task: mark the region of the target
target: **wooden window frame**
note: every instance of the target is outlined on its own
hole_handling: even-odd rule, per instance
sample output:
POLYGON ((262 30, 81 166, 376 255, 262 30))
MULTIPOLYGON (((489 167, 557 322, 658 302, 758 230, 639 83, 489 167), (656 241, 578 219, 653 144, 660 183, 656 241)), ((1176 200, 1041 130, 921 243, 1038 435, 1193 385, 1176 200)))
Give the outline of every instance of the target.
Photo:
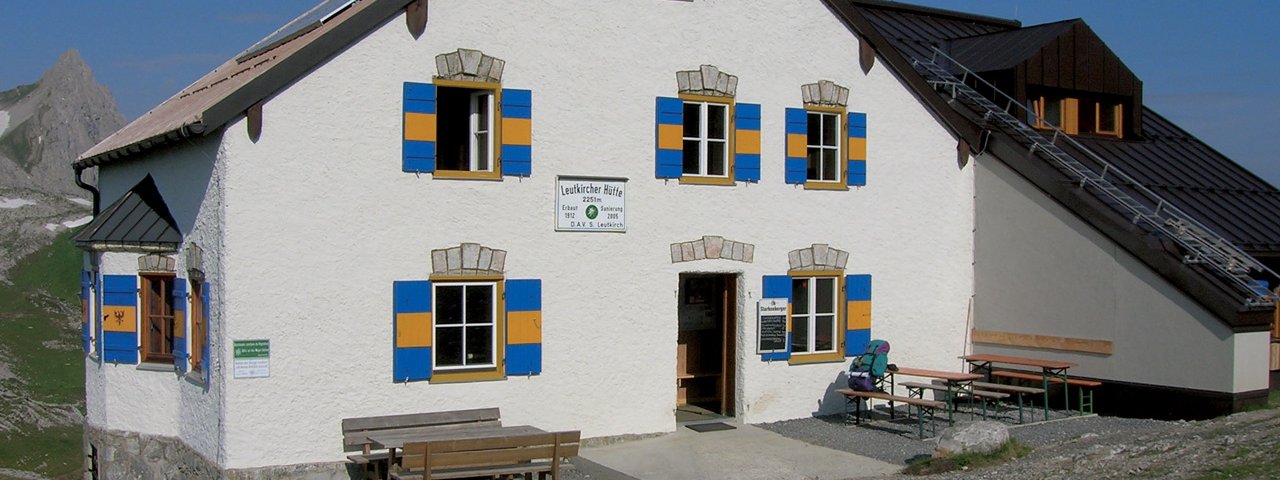
POLYGON ((191 347, 188 355, 189 359, 190 371, 194 373, 202 373, 206 367, 203 363, 203 350, 205 341, 208 334, 208 325, 203 306, 205 293, 203 287, 203 283, 195 280, 190 280, 188 288, 189 308, 187 316, 190 323, 190 329, 191 347))
MULTIPOLYGON (((684 104, 695 103, 704 105, 700 121, 706 125, 705 104, 719 104, 725 106, 725 124, 726 128, 725 137, 725 172, 723 176, 718 175, 696 174, 684 173, 682 163, 680 184, 711 185, 735 185, 734 175, 735 133, 736 129, 735 118, 736 103, 734 97, 723 97, 707 95, 687 94, 679 94, 678 97, 684 104)), ((705 172, 707 164, 706 159, 706 135, 704 130, 701 140, 703 147, 700 156, 700 171, 705 172)), ((683 141, 695 138, 684 137, 682 131, 682 143, 681 148, 683 154, 683 141)), ((683 119, 683 109, 681 113, 683 119)))
POLYGON ((847 154, 848 150, 847 113, 844 109, 829 107, 806 106, 806 123, 810 114, 832 115, 836 117, 837 124, 836 155, 836 166, 837 174, 835 180, 817 180, 808 178, 808 153, 811 148, 828 148, 824 146, 818 146, 810 145, 807 139, 808 133, 806 128, 806 179, 804 185, 804 189, 825 190, 848 190, 847 180, 848 170, 848 163, 847 154))
POLYGON ((1123 138, 1123 109, 1121 103, 1108 103, 1099 101, 1094 103, 1094 133, 1101 135, 1112 136, 1118 138, 1123 138), (1114 116, 1114 130, 1103 130, 1101 127, 1102 110, 1108 106, 1111 108, 1114 116))
MULTIPOLYGON (((458 170, 449 170, 440 168, 439 152, 437 155, 437 166, 433 173, 433 178, 450 179, 493 180, 502 181, 501 164, 501 128, 502 122, 501 99, 502 88, 500 83, 456 80, 436 79, 432 82, 436 89, 438 100, 441 88, 480 90, 490 90, 489 120, 490 124, 489 134, 491 138, 489 142, 491 169, 486 171, 458 170)), ((474 143, 473 114, 469 111, 472 100, 468 100, 469 108, 467 117, 468 131, 468 142, 474 143)), ((474 168, 475 162, 475 152, 472 148, 469 160, 470 165, 474 168)), ((437 113, 437 125, 446 120, 437 113)), ((437 142, 441 141, 437 132, 437 142)))
POLYGON ((1035 116, 1031 126, 1037 129, 1051 131, 1056 128, 1066 134, 1075 135, 1079 134, 1079 99, 1074 97, 1051 98, 1044 95, 1039 95, 1031 100, 1032 104, 1032 110, 1035 116), (1047 106, 1050 101, 1057 102, 1058 106, 1058 119, 1046 119, 1047 106), (1056 123, 1050 123, 1046 120, 1056 120, 1056 123))
MULTIPOLYGON (((798 279, 807 279, 829 278, 833 279, 835 291, 833 297, 835 318, 832 333, 833 337, 832 341, 834 350, 818 352, 792 352, 788 364, 798 364, 843 362, 845 358, 844 353, 844 333, 847 328, 846 311, 847 301, 844 301, 845 283, 843 271, 790 271, 788 275, 793 283, 798 279)), ((788 310, 788 327, 790 328, 794 321, 793 306, 789 305, 788 310)), ((810 290, 816 297, 816 290, 810 290)), ((810 343, 814 343, 812 337, 810 343)))
POLYGON ((429 383, 456 383, 480 381, 505 380, 506 315, 505 308, 505 278, 500 275, 441 275, 430 277, 432 292, 432 323, 431 327, 432 343, 432 370, 429 383), (484 285, 493 285, 494 306, 493 365, 477 366, 440 367, 436 359, 439 346, 436 340, 437 318, 438 313, 436 289, 440 286, 465 285, 484 285))
POLYGON ((177 277, 171 273, 140 273, 141 285, 141 333, 140 337, 141 343, 140 349, 141 363, 167 363, 172 364, 174 360, 172 335, 173 337, 176 308, 172 291, 177 277), (162 284, 161 302, 169 308, 166 316, 162 311, 160 317, 162 324, 167 323, 168 332, 170 337, 167 343, 168 352, 151 352, 151 322, 155 316, 152 312, 151 282, 163 282, 168 281, 168 289, 164 288, 162 284))

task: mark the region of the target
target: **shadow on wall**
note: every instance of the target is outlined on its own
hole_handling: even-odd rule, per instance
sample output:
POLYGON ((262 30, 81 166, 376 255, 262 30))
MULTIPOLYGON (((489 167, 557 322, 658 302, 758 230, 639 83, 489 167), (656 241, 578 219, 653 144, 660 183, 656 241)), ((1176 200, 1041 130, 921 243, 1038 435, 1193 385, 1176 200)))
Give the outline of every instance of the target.
POLYGON ((836 375, 832 383, 827 386, 822 398, 818 401, 817 410, 812 413, 813 417, 843 413, 845 408, 845 396, 835 390, 848 388, 848 375, 843 366, 836 375))

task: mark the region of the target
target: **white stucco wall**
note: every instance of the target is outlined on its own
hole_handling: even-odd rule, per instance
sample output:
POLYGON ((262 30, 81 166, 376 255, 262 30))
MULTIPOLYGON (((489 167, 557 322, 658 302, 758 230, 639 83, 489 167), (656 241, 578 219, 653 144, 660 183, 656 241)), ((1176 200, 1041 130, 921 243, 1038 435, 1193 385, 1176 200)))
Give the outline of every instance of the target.
MULTIPOLYGON (((98 357, 86 359, 86 422, 94 427, 176 437, 210 460, 217 461, 219 455, 220 400, 217 369, 209 386, 168 369, 100 362, 98 357)), ((180 149, 165 149, 141 159, 124 161, 100 169, 99 184, 104 208, 122 196, 148 174, 152 175, 184 238, 183 249, 195 242, 204 250, 202 269, 212 285, 210 333, 213 347, 219 346, 220 322, 216 320, 221 289, 219 259, 221 208, 220 174, 216 170, 219 142, 218 138, 195 138, 180 149)), ((102 255, 100 269, 103 275, 138 275, 138 257, 146 254, 135 252, 107 252, 102 255)), ((176 260, 176 276, 184 280, 189 278, 185 251, 166 255, 176 260)), ((188 302, 184 307, 190 320, 190 306, 188 302)), ((135 319, 139 333, 141 329, 140 319, 135 319)), ((191 342, 189 322, 187 341, 191 342)), ((188 352, 199 351, 188 345, 188 352)))
MULTIPOLYGON (((425 35, 414 41, 400 15, 265 102, 262 138, 251 143, 243 119, 228 126, 220 144, 155 154, 153 161, 109 168, 103 198, 115 198, 151 169, 185 233, 194 224, 214 281, 213 313, 214 363, 229 359, 231 340, 267 338, 271 341, 271 377, 233 380, 226 371, 204 398, 166 374, 107 366, 107 424, 114 428, 174 435, 216 451, 217 436, 184 430, 188 405, 222 409, 221 418, 206 423, 224 433, 218 461, 226 468, 342 460, 340 422, 345 417, 500 406, 505 424, 532 424, 549 429, 579 429, 588 437, 674 430, 678 279, 681 272, 740 273, 736 413, 746 422, 767 422, 838 410, 843 401, 831 392, 847 362, 803 365, 758 360, 754 313, 763 275, 787 274, 787 252, 822 242, 851 253, 845 273, 873 275, 873 336, 892 342, 894 364, 958 369, 973 283, 973 171, 955 162, 955 141, 880 63, 866 75, 858 67, 856 38, 818 0, 729 1, 433 2, 425 35), (460 384, 392 383, 392 281, 427 279, 431 251, 463 242, 507 250, 506 279, 542 278, 543 370, 539 376, 460 384), (443 180, 401 172, 402 82, 430 82, 436 54, 474 48, 506 61, 503 86, 533 90, 533 177, 490 181, 443 180), (710 63, 739 78, 736 100, 762 105, 762 182, 728 187, 688 185, 654 178, 654 98, 677 96, 675 72, 710 63), (868 113, 868 186, 847 191, 809 191, 783 183, 784 108, 802 106, 800 85, 826 79, 851 88, 848 110, 868 113), (555 175, 628 177, 626 234, 553 232, 555 175), (710 260, 671 264, 669 244, 715 235, 755 245, 754 263, 710 260), (220 158, 213 175, 181 173, 187 157, 220 158), (141 418, 115 405, 165 403, 160 418, 141 418)), ((109 255, 112 269, 136 268, 136 255, 109 255)))
POLYGON ((1066 360, 1080 364, 1071 374, 1127 382, 1235 393, 1267 388, 1267 332, 1237 334, 1205 308, 995 158, 984 156, 977 161, 977 195, 975 327, 986 330, 1113 341, 1113 355, 1100 355, 976 344, 977 351, 1066 360))

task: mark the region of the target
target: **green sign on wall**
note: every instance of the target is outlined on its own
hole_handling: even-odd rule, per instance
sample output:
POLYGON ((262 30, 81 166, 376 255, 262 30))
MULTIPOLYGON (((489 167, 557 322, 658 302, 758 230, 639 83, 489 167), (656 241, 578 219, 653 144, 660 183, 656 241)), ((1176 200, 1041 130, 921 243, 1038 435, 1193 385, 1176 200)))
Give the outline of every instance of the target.
POLYGON ((233 340, 233 378, 262 378, 269 377, 269 365, 270 349, 269 340, 265 339, 257 340, 233 340))

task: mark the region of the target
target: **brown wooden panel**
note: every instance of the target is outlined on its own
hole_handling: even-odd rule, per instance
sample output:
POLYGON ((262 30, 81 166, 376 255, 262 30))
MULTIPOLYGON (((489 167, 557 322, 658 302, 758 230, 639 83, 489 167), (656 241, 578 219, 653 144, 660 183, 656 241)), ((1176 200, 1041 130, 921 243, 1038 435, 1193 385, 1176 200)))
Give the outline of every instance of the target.
POLYGON ((352 418, 342 419, 342 427, 344 431, 353 430, 366 430, 405 427, 457 424, 491 421, 497 421, 500 417, 499 408, 481 408, 475 409, 424 413, 391 415, 385 416, 352 418))
POLYGON ((1112 341, 1040 335, 974 329, 971 334, 972 342, 1003 345, 1102 354, 1110 356, 1113 352, 1113 346, 1112 341))
POLYGON ((1039 84, 1041 85, 1055 88, 1060 86, 1059 78, 1059 57, 1057 49, 1057 40, 1055 39, 1040 49, 1042 75, 1039 84))
POLYGON ((1054 41, 1058 48, 1059 68, 1059 84, 1062 88, 1073 89, 1077 87, 1075 79, 1075 29, 1073 28, 1054 41))
POLYGON ((1270 370, 1275 371, 1280 370, 1280 342, 1274 342, 1271 344, 1270 355, 1270 370))

